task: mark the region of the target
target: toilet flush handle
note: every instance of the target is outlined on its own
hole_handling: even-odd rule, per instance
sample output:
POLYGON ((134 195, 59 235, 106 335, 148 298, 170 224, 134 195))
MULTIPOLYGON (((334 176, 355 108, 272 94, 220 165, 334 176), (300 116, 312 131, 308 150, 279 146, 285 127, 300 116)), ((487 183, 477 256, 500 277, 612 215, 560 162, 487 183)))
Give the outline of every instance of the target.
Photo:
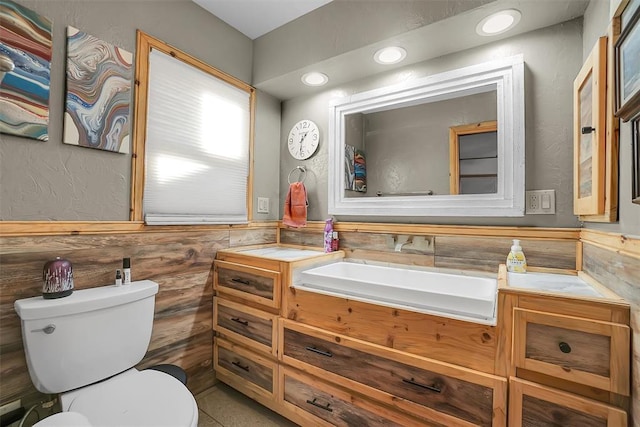
POLYGON ((56 327, 54 324, 50 324, 41 329, 37 329, 30 331, 33 332, 43 332, 46 334, 51 334, 55 331, 56 327))

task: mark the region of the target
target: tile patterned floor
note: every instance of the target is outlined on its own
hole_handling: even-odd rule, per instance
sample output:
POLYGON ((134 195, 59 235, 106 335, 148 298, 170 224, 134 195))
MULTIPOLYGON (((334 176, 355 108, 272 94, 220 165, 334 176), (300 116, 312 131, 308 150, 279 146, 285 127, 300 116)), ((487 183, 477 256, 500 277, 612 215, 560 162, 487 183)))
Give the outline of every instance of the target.
POLYGON ((239 392, 220 382, 213 387, 197 395, 196 399, 199 409, 199 418, 198 427, 296 427, 297 425, 275 413, 239 392))

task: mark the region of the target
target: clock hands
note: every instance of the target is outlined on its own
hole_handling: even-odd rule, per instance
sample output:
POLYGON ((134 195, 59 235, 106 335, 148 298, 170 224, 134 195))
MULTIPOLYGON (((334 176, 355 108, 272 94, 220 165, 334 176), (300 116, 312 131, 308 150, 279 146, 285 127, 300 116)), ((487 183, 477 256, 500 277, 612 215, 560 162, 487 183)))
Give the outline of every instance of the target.
POLYGON ((302 144, 304 140, 309 132, 310 131, 308 131, 303 134, 301 139, 300 142, 300 147, 299 151, 301 158, 302 156, 303 146, 302 144))

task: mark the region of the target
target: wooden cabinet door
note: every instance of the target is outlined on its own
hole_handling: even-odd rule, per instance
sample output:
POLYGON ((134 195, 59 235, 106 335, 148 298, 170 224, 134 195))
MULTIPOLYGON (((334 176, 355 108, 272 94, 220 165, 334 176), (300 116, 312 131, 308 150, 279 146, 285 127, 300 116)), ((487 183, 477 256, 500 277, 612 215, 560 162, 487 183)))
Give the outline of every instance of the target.
POLYGON ((214 320, 213 329, 220 334, 258 351, 269 353, 275 357, 277 348, 276 343, 277 319, 277 315, 271 314, 220 298, 216 297, 214 301, 214 320))
POLYGON ((231 262, 216 260, 214 263, 214 287, 216 291, 272 308, 280 308, 281 292, 281 285, 280 272, 231 262))
POLYGON ((281 383, 279 388, 283 405, 289 411, 296 413, 306 421, 303 425, 326 426, 340 426, 344 427, 357 426, 384 427, 400 427, 416 425, 426 425, 425 423, 393 410, 362 397, 328 384, 316 378, 287 367, 282 367, 280 371, 281 383))
POLYGON ((506 379, 395 351, 340 335, 328 333, 319 329, 289 321, 280 320, 280 356, 284 363, 347 388, 407 411, 413 415, 450 426, 495 426, 504 425, 504 415, 506 379))
POLYGON ((514 312, 513 361, 515 367, 550 375, 570 381, 628 396, 630 391, 629 377, 630 331, 628 326, 614 323, 515 308, 514 312))
POLYGON ((595 215, 604 213, 605 185, 606 85, 606 61, 607 37, 601 37, 587 59, 574 82, 574 215, 595 215))
POLYGON ((509 427, 627 427, 627 416, 626 412, 603 403, 516 378, 511 377, 509 385, 509 427))
POLYGON ((277 377, 277 363, 247 350, 242 347, 220 337, 216 337, 214 343, 214 371, 220 380, 263 404, 272 407, 276 397, 277 377))

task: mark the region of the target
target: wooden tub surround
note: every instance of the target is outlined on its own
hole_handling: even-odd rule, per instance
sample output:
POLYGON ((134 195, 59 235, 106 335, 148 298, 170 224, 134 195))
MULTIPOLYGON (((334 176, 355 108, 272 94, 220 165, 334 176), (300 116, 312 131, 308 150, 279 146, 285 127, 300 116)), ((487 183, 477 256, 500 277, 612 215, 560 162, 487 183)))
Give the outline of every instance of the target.
MULTIPOLYGON (((576 275, 598 291, 599 296, 584 296, 510 286, 504 265, 498 267, 497 326, 485 325, 314 293, 290 287, 301 270, 333 262, 350 255, 373 253, 366 249, 348 250, 288 260, 246 254, 243 247, 218 251, 214 267, 214 366, 217 378, 302 426, 581 426, 627 426, 630 397, 630 305, 579 270, 579 265, 550 269, 539 267, 538 271, 576 275)), ((412 257, 433 256, 433 245, 426 252, 412 257)), ((297 247, 283 244, 258 247, 297 247)))

